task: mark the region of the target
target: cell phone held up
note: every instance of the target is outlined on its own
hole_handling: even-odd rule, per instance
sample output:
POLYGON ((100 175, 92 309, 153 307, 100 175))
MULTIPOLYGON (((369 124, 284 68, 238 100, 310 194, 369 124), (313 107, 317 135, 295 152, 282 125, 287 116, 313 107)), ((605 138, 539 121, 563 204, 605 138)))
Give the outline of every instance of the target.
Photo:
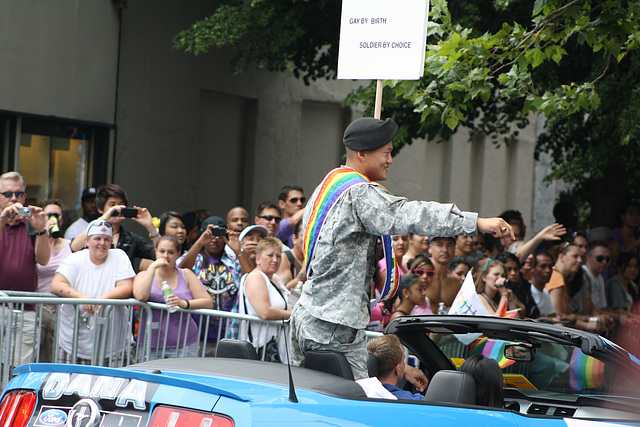
POLYGON ((217 227, 210 226, 209 228, 211 232, 212 236, 228 237, 227 228, 217 227))
POLYGON ((138 210, 135 208, 130 208, 124 207, 113 211, 111 216, 118 216, 128 218, 134 218, 138 217, 138 210))

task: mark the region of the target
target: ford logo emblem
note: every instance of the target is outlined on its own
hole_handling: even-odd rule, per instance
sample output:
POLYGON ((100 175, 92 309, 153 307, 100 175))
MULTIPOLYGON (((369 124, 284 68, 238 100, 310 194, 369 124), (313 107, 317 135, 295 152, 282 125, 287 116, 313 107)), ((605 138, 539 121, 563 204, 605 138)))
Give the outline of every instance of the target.
POLYGON ((45 411, 40 415, 39 419, 42 424, 50 426, 55 426, 64 425, 67 419, 67 415, 64 411, 57 409, 52 409, 45 411))

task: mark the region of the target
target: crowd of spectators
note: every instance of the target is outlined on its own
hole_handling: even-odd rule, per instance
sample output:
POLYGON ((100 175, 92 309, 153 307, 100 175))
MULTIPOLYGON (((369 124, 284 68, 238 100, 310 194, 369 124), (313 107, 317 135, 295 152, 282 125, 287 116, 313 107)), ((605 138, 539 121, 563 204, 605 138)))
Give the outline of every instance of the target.
MULTIPOLYGON (((155 217, 144 207, 130 206, 126 190, 117 184, 85 189, 81 194, 82 217, 71 224, 61 200, 44 200, 37 206, 27 206, 26 182, 17 171, 0 175, 0 290, 51 293, 63 298, 100 299, 118 299, 134 297, 141 301, 161 302, 184 309, 209 308, 227 311, 238 310, 238 301, 243 300, 242 310, 266 319, 288 317, 287 303, 290 290, 304 281, 301 229, 302 214, 306 199, 300 186, 287 186, 281 189, 277 203, 266 201, 257 207, 252 222, 245 207, 233 207, 226 215, 226 220, 203 209, 184 213, 166 211, 155 217), (128 221, 135 221, 147 230, 149 236, 142 236, 124 229, 128 221), (272 296, 279 296, 279 301, 270 301, 272 296), (244 276, 249 277, 246 284, 240 279, 244 276), (281 263, 283 252, 287 261, 281 263)), ((43 305, 40 361, 70 362, 72 353, 76 355, 74 362, 89 363, 93 352, 94 317, 105 307, 99 304, 62 304, 56 329, 56 305, 43 305), (53 350, 55 333, 60 347, 53 350)), ((214 355, 219 333, 227 329, 226 321, 208 316, 209 323, 197 337, 197 316, 176 316, 163 323, 161 332, 167 336, 161 356, 194 355, 198 339, 205 347, 205 355, 214 355), (179 331, 189 331, 186 340, 179 336, 179 331)), ((24 324, 18 335, 23 343, 15 352, 16 364, 34 361, 36 313, 33 305, 26 304, 23 311, 24 324)), ((112 325, 112 339, 103 356, 109 359, 133 341, 132 331, 125 329, 128 310, 119 306, 108 317, 118 320, 112 325)), ((158 323, 162 315, 154 310, 154 322, 158 323)), ((274 337, 260 336, 258 341, 269 341, 274 337)), ((154 330, 152 348, 159 342, 154 330)), ((156 350, 151 357, 160 357, 156 350)))
MULTIPOLYGON (((258 205, 251 222, 248 208, 237 206, 216 216, 203 209, 182 213, 169 210, 154 217, 145 207, 130 206, 126 191, 116 183, 83 190, 81 198, 83 216, 69 225, 61 200, 43 200, 39 206, 26 206, 26 184, 18 172, 0 175, 0 290, 51 292, 59 296, 95 299, 136 297, 141 300, 160 301, 186 309, 207 308, 229 311, 241 309, 264 319, 288 318, 291 308, 291 293, 305 282, 302 217, 306 199, 301 186, 286 186, 279 191, 277 203, 266 201, 258 205), (141 236, 124 229, 128 221, 138 222, 149 234, 141 236), (162 291, 163 282, 169 284, 173 297, 165 298, 162 291)), ((621 214, 622 227, 611 231, 601 228, 584 232, 577 229, 575 207, 562 201, 553 211, 558 221, 528 239, 526 225, 519 211, 505 211, 501 216, 514 228, 515 240, 508 236, 497 239, 488 234, 471 237, 393 235, 393 244, 402 284, 396 298, 373 307, 371 329, 382 330, 391 318, 412 314, 446 313, 470 271, 481 301, 492 315, 502 303, 522 318, 540 319, 606 335, 638 356, 640 323, 637 280, 639 269, 640 227, 640 206, 631 203, 621 214)), ((79 310, 69 306, 61 310, 60 343, 65 356, 70 352, 69 333, 77 315, 90 317, 99 311, 99 305, 83 305, 79 310)), ((33 361, 34 321, 33 307, 26 305, 21 362, 33 361)), ((55 331, 55 309, 47 307, 47 319, 42 321, 42 348, 51 348, 55 331)), ((229 326, 212 317, 206 332, 206 354, 214 355, 219 330, 229 326)), ((372 284, 372 297, 378 290, 386 266, 382 261, 372 284)), ((268 335, 250 338, 265 345, 274 337, 268 335)), ((80 358, 90 358, 91 347, 78 350, 80 358)), ((189 353, 198 337, 188 337, 189 353)), ((120 336, 129 341, 128 331, 120 336)), ((175 320, 175 329, 183 322, 175 320)))
MULTIPOLYGON (((512 225, 516 239, 506 236, 496 240, 490 235, 480 235, 473 238, 431 236, 427 250, 416 254, 414 258, 403 258, 404 267, 399 272, 402 276, 406 269, 415 274, 429 274, 433 278, 424 283, 426 290, 425 303, 433 313, 444 313, 449 309, 469 270, 480 300, 489 314, 496 314, 501 304, 519 317, 554 323, 597 333, 612 339, 634 354, 640 355, 640 307, 638 287, 638 249, 640 245, 640 206, 630 203, 621 214, 622 228, 612 230, 602 227, 585 232, 577 228, 577 214, 572 204, 562 201, 553 209, 557 222, 546 227, 530 239, 525 238, 527 228, 520 212, 511 210, 499 215, 512 225), (430 260, 432 270, 421 268, 426 259, 430 260)), ((417 295, 401 285, 395 301, 385 303, 382 309, 388 316, 376 316, 370 325, 371 329, 382 330, 389 320, 405 313, 409 298, 417 295)), ((424 314, 417 303, 411 314, 424 314)))

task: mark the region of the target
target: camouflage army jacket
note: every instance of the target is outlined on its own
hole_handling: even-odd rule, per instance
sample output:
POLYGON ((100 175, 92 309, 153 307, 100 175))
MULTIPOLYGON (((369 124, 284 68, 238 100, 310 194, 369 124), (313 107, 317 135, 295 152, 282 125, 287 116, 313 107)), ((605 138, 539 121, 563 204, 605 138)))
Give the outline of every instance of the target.
MULTIPOLYGON (((455 205, 432 202, 409 201, 405 198, 395 196, 376 183, 353 186, 347 191, 328 214, 317 241, 314 257, 311 261, 308 279, 305 283, 299 302, 312 316, 325 321, 363 330, 369 322, 370 314, 369 306, 371 282, 375 269, 377 236, 411 233, 428 236, 447 236, 476 234, 477 213, 461 212, 455 205)), ((306 229, 312 209, 306 208, 302 225, 306 229)), ((319 190, 318 186, 307 205, 312 207, 319 190)))

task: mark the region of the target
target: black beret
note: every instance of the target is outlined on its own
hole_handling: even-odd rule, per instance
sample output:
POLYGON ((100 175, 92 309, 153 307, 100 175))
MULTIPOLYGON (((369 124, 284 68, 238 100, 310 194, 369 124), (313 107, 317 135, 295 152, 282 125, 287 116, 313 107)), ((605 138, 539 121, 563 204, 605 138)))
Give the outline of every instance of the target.
POLYGON ((356 151, 372 151, 390 142, 395 136, 398 130, 398 126, 395 121, 389 118, 384 121, 374 118, 366 117, 357 119, 350 124, 344 132, 343 143, 346 147, 356 151))

